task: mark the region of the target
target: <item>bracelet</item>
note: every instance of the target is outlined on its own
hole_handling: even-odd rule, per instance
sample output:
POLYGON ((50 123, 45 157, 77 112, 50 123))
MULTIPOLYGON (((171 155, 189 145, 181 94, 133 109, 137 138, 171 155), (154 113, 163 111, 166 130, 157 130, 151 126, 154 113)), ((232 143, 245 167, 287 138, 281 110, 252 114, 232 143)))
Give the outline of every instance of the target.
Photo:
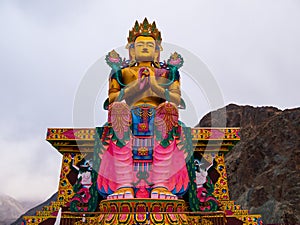
POLYGON ((116 100, 118 102, 122 101, 122 100, 124 96, 124 89, 123 87, 120 91, 120 92, 116 100))
POLYGON ((165 89, 165 97, 167 102, 170 102, 170 94, 168 89, 165 89))

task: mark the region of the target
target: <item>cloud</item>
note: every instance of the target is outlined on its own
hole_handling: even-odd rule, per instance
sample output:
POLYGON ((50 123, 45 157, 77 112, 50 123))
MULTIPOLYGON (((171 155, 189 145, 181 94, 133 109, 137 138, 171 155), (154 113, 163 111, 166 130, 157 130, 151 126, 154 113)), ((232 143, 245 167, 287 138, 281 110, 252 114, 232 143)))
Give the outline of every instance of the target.
MULTIPOLYGON (((59 177, 59 171, 61 163, 61 155, 56 150, 51 148, 47 143, 43 142, 41 136, 37 136, 29 139, 20 138, 13 141, 0 138, 1 154, 1 171, 4 171, 0 174, 1 184, 0 192, 9 194, 15 198, 21 200, 45 200, 50 194, 55 192, 58 186, 57 185, 59 177)), ((0 137, 3 137, 2 132, 0 137)))

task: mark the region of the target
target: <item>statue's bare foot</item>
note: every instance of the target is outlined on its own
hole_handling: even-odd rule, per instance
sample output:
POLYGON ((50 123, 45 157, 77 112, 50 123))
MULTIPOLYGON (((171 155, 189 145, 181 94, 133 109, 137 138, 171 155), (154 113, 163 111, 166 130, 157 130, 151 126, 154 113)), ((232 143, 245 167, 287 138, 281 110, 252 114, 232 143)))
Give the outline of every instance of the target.
POLYGON ((158 188, 154 188, 151 192, 151 198, 154 199, 178 199, 178 197, 170 192, 167 188, 163 187, 156 187, 158 188))
POLYGON ((112 194, 107 197, 107 199, 122 199, 126 198, 127 199, 134 198, 134 192, 133 188, 128 187, 126 188, 120 188, 112 194))

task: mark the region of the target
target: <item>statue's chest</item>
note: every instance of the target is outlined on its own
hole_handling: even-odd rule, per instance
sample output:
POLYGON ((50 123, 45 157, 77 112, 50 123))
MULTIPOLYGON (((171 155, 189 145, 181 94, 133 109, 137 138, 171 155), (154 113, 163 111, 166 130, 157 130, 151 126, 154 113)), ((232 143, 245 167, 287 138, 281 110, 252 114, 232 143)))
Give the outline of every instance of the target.
MULTIPOLYGON (((122 79, 124 84, 126 85, 138 79, 139 73, 139 71, 140 67, 130 67, 132 68, 127 68, 122 70, 122 79)), ((153 68, 149 68, 150 74, 150 76, 155 76, 155 69, 153 68)))

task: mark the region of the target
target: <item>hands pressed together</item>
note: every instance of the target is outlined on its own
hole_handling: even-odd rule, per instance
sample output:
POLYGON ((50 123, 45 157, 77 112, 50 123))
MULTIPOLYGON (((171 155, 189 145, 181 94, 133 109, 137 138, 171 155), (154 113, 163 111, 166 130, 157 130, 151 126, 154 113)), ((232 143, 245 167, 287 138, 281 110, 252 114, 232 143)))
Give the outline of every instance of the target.
POLYGON ((157 94, 159 88, 161 88, 158 83, 157 81, 154 73, 146 67, 143 67, 139 69, 138 74, 138 79, 131 84, 129 88, 136 91, 141 91, 146 90, 150 88, 151 90, 157 94))

